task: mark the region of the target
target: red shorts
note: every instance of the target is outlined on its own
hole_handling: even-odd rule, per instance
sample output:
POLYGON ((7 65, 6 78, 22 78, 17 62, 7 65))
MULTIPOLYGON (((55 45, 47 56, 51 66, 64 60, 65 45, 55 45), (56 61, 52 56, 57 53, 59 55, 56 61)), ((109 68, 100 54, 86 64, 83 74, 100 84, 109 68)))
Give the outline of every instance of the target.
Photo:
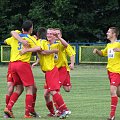
POLYGON ((69 70, 68 72, 66 67, 62 67, 58 69, 59 73, 59 80, 60 86, 71 86, 70 77, 69 70))
POLYGON ((45 82, 44 89, 48 89, 48 93, 50 91, 59 91, 60 89, 59 78, 59 74, 58 69, 59 68, 55 67, 50 71, 47 71, 45 74, 46 84, 45 82))
POLYGON ((112 85, 118 87, 120 84, 120 74, 119 73, 115 73, 108 71, 108 76, 110 81, 110 85, 112 85))
POLYGON ((7 78, 7 82, 13 82, 13 80, 11 70, 11 62, 9 62, 8 67, 7 78))
POLYGON ((11 68, 12 76, 14 81, 14 85, 19 85, 23 84, 25 86, 30 86, 34 85, 34 79, 30 64, 26 62, 17 61, 15 62, 11 62, 11 68))

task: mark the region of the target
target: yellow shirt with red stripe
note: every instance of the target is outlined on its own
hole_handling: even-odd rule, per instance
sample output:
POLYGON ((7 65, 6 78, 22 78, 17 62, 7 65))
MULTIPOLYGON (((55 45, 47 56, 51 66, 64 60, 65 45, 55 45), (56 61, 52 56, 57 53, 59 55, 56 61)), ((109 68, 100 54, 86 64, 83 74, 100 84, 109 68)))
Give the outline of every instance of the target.
POLYGON ((114 53, 113 48, 120 48, 120 42, 117 42, 117 41, 113 43, 108 43, 105 49, 103 50, 101 50, 103 55, 103 56, 107 56, 108 57, 108 61, 107 68, 110 72, 120 73, 120 52, 115 52, 114 53))
MULTIPOLYGON (((46 71, 50 71, 55 67, 54 58, 54 54, 45 55, 39 54, 40 62, 40 66, 43 72, 44 71, 45 72, 46 71)), ((50 45, 49 41, 45 40, 41 40, 43 41, 38 42, 38 44, 36 45, 41 46, 42 50, 52 50, 52 46, 56 45, 57 47, 57 43, 52 44, 50 45)))
MULTIPOLYGON (((21 55, 19 54, 20 50, 21 50, 26 46, 21 45, 23 44, 17 40, 13 37, 9 38, 5 40, 7 44, 11 46, 11 54, 10 61, 12 62, 17 61, 28 62, 29 64, 31 56, 32 53, 30 52, 23 54, 25 55, 21 55)), ((24 39, 27 40, 29 44, 29 48, 35 47, 36 45, 36 44, 31 36, 27 34, 19 34, 24 36, 20 36, 24 39)))

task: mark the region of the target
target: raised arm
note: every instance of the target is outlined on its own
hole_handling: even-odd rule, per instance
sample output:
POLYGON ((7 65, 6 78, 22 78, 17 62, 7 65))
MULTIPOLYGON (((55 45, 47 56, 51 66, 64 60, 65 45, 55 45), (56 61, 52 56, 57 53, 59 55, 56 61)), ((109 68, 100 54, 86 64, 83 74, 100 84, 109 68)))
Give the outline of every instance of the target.
POLYGON ((59 41, 60 39, 60 41, 65 48, 66 46, 67 48, 68 44, 61 36, 56 33, 54 33, 54 35, 59 41))
POLYGON ((28 41, 22 39, 16 31, 11 31, 11 35, 24 45, 27 46, 29 46, 28 41))

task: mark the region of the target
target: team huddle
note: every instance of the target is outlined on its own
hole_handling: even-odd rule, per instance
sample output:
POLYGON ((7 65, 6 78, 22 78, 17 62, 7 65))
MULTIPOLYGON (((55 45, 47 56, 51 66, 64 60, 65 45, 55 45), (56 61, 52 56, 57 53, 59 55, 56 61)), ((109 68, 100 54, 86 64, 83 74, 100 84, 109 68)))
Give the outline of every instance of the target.
POLYGON ((30 63, 30 60, 33 52, 36 56, 36 62, 32 64, 32 67, 39 63, 40 65, 41 70, 45 73, 44 96, 46 103, 47 109, 48 107, 49 112, 48 116, 56 116, 62 119, 71 114, 71 111, 68 109, 66 104, 63 99, 61 94, 60 93, 60 89, 62 85, 64 89, 67 92, 69 92, 71 88, 70 76, 69 71, 73 69, 74 69, 75 53, 75 52, 71 46, 62 38, 62 33, 60 29, 58 28, 47 28, 49 29, 42 28, 38 30, 37 35, 37 40, 36 37, 31 35, 33 31, 33 25, 32 21, 28 20, 23 23, 21 32, 17 30, 15 31, 11 31, 12 37, 9 38, 5 40, 5 43, 11 46, 10 63, 9 61, 7 78, 8 92, 6 95, 6 106, 4 110, 5 116, 7 118, 15 118, 12 109, 17 100, 22 93, 25 86, 26 90, 25 107, 25 111, 24 118, 28 118, 39 117, 41 116, 35 111, 35 105, 37 92, 37 88, 32 71, 30 63), (69 56, 71 61, 70 65, 68 65, 67 56, 69 56), (50 96, 52 96, 52 100, 51 101, 50 96))
MULTIPOLYGON (((69 92, 71 88, 70 75, 69 71, 74 69, 75 56, 75 52, 71 46, 62 38, 62 33, 61 29, 57 28, 40 28, 37 33, 36 36, 32 35, 33 31, 33 25, 32 21, 28 20, 23 23, 21 32, 17 30, 15 31, 11 31, 12 37, 6 39, 5 42, 6 44, 11 46, 10 63, 9 61, 7 77, 8 92, 6 95, 6 105, 4 111, 6 118, 15 118, 12 109, 14 105, 17 101, 19 97, 22 93, 25 86, 26 90, 25 107, 25 111, 24 118, 36 118, 42 117, 35 111, 35 107, 37 92, 37 88, 31 68, 32 68, 39 63, 40 69, 44 72, 45 76, 44 91, 44 96, 47 108, 48 108, 49 112, 48 116, 53 117, 58 117, 61 119, 63 119, 70 115, 71 113, 63 99, 62 95, 60 93, 60 88, 63 87, 66 92, 69 92), (30 65, 30 61, 32 54, 36 55, 36 62, 30 65), (67 55, 70 59, 70 63, 68 66, 67 55), (52 95, 52 100, 50 99, 52 95)), ((92 53, 102 56, 108 56, 108 63, 107 65, 108 75, 110 82, 111 104, 111 108, 109 118, 106 120, 115 120, 115 115, 116 109, 118 102, 118 97, 120 97, 120 41, 116 40, 119 34, 119 30, 115 27, 110 27, 107 32, 107 38, 111 42, 102 50, 94 49, 92 53)))

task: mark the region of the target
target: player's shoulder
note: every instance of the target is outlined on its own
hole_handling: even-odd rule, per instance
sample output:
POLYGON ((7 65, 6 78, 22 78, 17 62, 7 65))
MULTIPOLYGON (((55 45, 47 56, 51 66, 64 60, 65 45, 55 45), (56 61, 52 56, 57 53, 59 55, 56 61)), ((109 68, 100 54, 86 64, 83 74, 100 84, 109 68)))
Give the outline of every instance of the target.
POLYGON ((13 30, 19 34, 22 32, 19 30, 13 30))

